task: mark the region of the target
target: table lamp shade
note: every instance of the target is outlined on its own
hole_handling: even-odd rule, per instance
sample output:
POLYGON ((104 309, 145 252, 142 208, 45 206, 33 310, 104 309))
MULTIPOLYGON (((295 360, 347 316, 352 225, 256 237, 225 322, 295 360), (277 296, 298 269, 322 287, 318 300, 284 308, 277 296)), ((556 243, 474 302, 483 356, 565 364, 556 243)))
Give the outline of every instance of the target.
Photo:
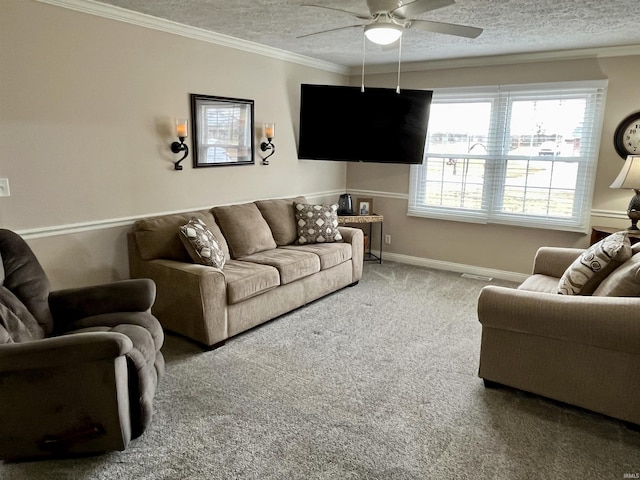
POLYGON ((639 230, 637 224, 640 219, 640 155, 630 155, 627 158, 619 174, 610 186, 612 188, 633 189, 635 193, 628 205, 627 214, 631 221, 631 225, 627 230, 639 230))
POLYGON ((620 172, 609 188, 617 188, 640 189, 640 155, 629 155, 627 158, 620 172))

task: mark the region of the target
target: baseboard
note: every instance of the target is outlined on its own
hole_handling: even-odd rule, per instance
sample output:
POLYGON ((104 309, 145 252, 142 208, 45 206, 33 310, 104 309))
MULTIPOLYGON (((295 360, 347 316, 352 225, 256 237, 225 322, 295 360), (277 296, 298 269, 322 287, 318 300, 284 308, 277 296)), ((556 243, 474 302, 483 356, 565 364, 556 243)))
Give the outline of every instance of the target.
MULTIPOLYGON (((509 281, 521 283, 530 275, 516 272, 505 271, 444 261, 392 253, 383 252, 383 262, 386 260, 413 265, 442 270, 469 274, 509 281)), ((379 255, 379 251, 374 253, 379 255)))

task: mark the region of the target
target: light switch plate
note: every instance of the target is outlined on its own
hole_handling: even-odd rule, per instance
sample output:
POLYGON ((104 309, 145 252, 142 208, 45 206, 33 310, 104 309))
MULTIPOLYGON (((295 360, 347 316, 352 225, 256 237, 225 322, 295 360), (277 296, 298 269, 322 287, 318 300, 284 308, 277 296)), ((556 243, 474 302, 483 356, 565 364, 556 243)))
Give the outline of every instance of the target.
POLYGON ((9 178, 0 178, 0 197, 6 197, 10 196, 9 182, 9 178))

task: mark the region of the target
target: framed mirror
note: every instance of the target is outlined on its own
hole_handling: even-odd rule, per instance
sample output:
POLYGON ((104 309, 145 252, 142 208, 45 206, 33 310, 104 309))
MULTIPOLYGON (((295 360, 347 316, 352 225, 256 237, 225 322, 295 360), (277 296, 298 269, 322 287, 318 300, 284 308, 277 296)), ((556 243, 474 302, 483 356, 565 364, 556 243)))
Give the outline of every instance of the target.
POLYGON ((193 138, 194 145, 193 162, 194 168, 205 167, 254 164, 254 100, 248 100, 195 94, 191 94, 191 107, 192 123, 194 131, 193 138))

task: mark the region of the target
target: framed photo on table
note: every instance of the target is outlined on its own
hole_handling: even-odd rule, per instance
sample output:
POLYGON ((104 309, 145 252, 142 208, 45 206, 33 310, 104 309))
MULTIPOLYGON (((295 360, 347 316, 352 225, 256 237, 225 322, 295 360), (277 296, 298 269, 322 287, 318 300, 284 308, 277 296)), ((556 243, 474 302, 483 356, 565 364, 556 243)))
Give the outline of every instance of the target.
POLYGON ((357 203, 357 215, 373 215, 373 198, 358 198, 357 203))

